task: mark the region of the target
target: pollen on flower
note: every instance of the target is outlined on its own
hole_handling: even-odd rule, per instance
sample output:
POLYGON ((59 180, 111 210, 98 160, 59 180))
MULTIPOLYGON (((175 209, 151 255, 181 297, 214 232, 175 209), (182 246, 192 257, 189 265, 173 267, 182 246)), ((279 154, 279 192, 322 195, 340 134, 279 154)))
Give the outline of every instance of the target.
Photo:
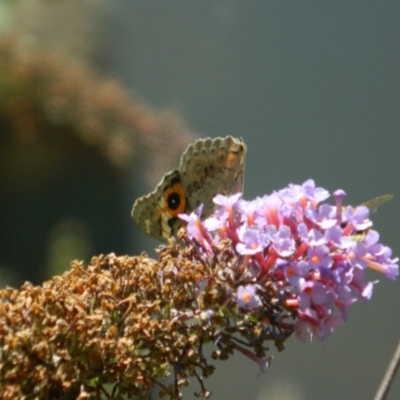
POLYGON ((307 287, 304 289, 304 293, 308 295, 312 294, 313 290, 312 287, 307 287))
POLYGON ((287 275, 290 276, 295 276, 296 272, 295 274, 295 269, 292 267, 288 267, 286 271, 287 275))
POLYGON ((243 295, 242 293, 241 299, 243 302, 248 303, 251 298, 250 294, 248 293, 244 293, 243 295))
POLYGON ((315 255, 311 257, 311 262, 315 264, 318 264, 320 260, 320 258, 316 255, 315 255))

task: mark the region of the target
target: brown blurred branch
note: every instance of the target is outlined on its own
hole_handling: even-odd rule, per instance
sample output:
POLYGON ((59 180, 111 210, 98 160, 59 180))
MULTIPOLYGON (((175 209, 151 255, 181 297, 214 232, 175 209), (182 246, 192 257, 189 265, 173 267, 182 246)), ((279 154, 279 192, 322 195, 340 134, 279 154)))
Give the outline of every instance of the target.
POLYGON ((67 136, 72 143, 80 143, 80 147, 96 150, 116 168, 124 169, 130 165, 134 156, 141 155, 146 161, 147 175, 154 185, 165 171, 177 164, 177 159, 194 136, 180 119, 170 110, 156 111, 145 105, 132 99, 119 83, 112 79, 101 78, 88 66, 64 56, 38 51, 34 53, 18 45, 15 37, 10 37, 0 42, 0 111, 1 141, 11 146, 22 146, 34 143, 52 143, 58 137, 67 136))

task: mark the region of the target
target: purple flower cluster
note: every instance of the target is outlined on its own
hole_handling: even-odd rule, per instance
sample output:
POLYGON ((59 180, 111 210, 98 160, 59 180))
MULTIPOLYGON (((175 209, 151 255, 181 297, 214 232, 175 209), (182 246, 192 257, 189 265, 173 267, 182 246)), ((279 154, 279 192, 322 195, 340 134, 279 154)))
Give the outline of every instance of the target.
POLYGON ((201 208, 189 216, 180 215, 187 223, 188 238, 202 247, 207 254, 213 255, 215 246, 225 239, 229 239, 240 262, 240 274, 232 297, 242 312, 255 312, 261 307, 265 307, 264 288, 272 283, 279 287, 280 303, 295 315, 294 330, 298 338, 302 341, 316 337, 323 341, 335 328, 346 320, 348 307, 358 299, 370 300, 375 281, 365 281, 365 272, 367 268, 380 271, 393 281, 399 273, 398 258, 393 258, 391 249, 379 243, 379 234, 371 229, 372 223, 369 219, 369 209, 365 206, 343 207, 344 191, 338 190, 334 193, 335 205, 321 203, 330 196, 325 189, 316 187, 312 179, 301 185, 290 185, 284 189, 251 201, 243 201, 240 193, 229 197, 218 195, 213 200, 219 207, 214 215, 204 220, 200 220, 201 208))

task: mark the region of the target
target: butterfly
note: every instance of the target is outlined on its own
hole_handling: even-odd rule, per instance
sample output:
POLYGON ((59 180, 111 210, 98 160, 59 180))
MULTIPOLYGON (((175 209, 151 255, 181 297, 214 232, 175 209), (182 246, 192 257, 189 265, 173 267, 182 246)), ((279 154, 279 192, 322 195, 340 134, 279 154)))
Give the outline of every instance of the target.
POLYGON ((172 236, 176 236, 177 230, 186 223, 177 216, 182 213, 190 213, 203 204, 201 218, 209 216, 216 209, 212 199, 218 194, 229 195, 242 192, 244 177, 244 164, 247 148, 242 139, 228 136, 224 138, 214 138, 200 139, 188 146, 181 158, 179 168, 169 172, 162 179, 153 192, 136 200, 131 213, 133 220, 142 231, 155 238, 164 241, 172 236))

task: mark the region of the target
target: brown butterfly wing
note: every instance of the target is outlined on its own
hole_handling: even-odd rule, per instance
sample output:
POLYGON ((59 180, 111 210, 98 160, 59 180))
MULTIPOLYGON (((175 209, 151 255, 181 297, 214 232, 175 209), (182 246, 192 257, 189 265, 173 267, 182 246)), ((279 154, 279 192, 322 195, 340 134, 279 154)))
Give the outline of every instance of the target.
POLYGON ((203 216, 208 216, 214 211, 215 206, 212 200, 216 194, 230 195, 238 192, 242 192, 243 188, 244 174, 244 162, 247 148, 242 139, 230 137, 210 139, 210 138, 198 140, 186 150, 182 157, 179 170, 182 184, 186 191, 186 195, 189 205, 187 210, 192 211, 203 203, 203 216))
POLYGON ((173 211, 170 210, 168 206, 168 199, 166 195, 169 189, 174 185, 180 184, 180 175, 178 170, 173 170, 165 175, 154 191, 147 195, 141 197, 135 201, 131 214, 134 221, 141 230, 147 234, 159 240, 165 241, 171 236, 175 235, 180 226, 180 224, 173 211))

